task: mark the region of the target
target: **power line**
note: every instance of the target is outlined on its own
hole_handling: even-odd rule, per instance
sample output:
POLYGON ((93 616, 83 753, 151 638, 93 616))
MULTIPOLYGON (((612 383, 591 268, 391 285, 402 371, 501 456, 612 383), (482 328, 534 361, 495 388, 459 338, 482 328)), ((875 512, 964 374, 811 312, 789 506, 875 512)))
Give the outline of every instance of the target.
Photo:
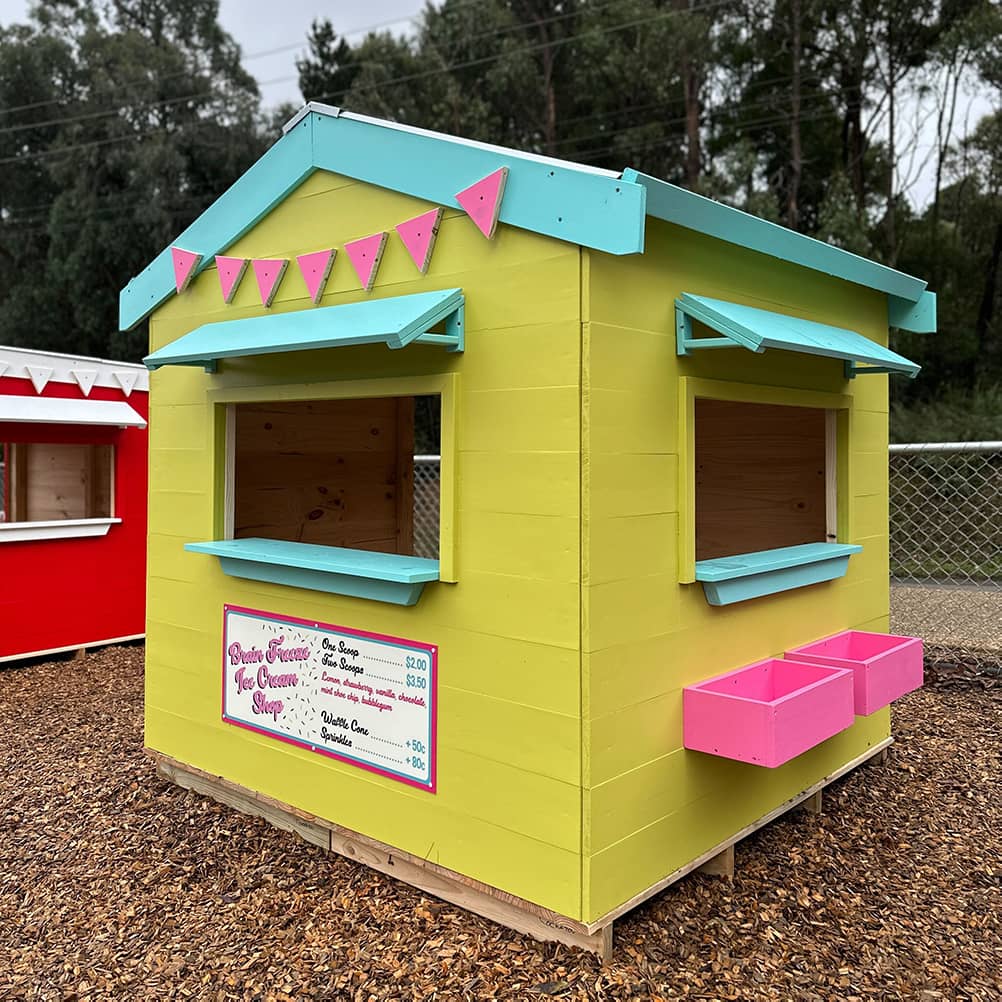
MULTIPOLYGON (((421 11, 408 17, 390 19, 340 32, 339 37, 346 40, 351 36, 371 33, 380 29, 398 24, 415 22, 424 16, 425 12, 421 11)), ((302 40, 240 56, 241 63, 303 48, 308 42, 307 35, 302 40)), ((0 109, 0 115, 12 114, 21 111, 70 102, 63 98, 54 98, 0 109)), ((447 8, 440 8, 438 13, 446 14, 492 2, 494 0, 456 0, 447 8)), ((178 72, 157 76, 157 83, 190 75, 191 69, 186 69, 178 72)), ((149 76, 119 85, 120 92, 151 82, 149 76)), ((512 30, 513 26, 469 36, 464 39, 488 37, 512 30)), ((289 75, 271 80, 259 82, 257 86, 268 86, 272 84, 288 82, 296 78, 289 75)), ((344 63, 345 67, 361 66, 365 63, 344 63)), ((556 18, 544 19, 542 23, 567 16, 559 14, 556 18)), ((31 123, 28 127, 40 127, 46 123, 31 123)), ((612 6, 617 0, 609 0, 604 6, 612 6)), ((109 114, 113 113, 119 109, 110 109, 109 114)), ((524 26, 516 24, 514 30, 524 26)))
MULTIPOLYGON (((105 117, 115 117, 123 112, 159 108, 215 96, 218 91, 204 90, 195 93, 152 101, 147 101, 110 107, 86 113, 0 127, 0 134, 9 134, 57 125, 96 120, 105 117)), ((494 38, 506 34, 526 30, 527 25, 517 22, 499 28, 464 36, 462 42, 467 43, 484 38, 494 38)), ((153 81, 149 77, 133 82, 132 86, 161 82, 190 74, 187 69, 178 73, 162 75, 153 81)), ((577 10, 532 22, 532 28, 578 16, 577 10)), ((353 34, 372 31, 384 26, 399 23, 404 19, 394 19, 346 33, 353 34)), ((288 75, 256 83, 260 87, 290 82, 299 78, 288 75)), ((254 56, 270 55, 300 47, 305 43, 299 42, 258 53, 254 56)), ((341 64, 340 69, 361 68, 371 65, 371 61, 357 60, 341 64)), ((597 6, 599 10, 614 6, 619 0, 608 0, 597 6)), ((474 6, 491 0, 467 0, 462 6, 474 6)), ((21 109, 15 108, 0 109, 0 114, 12 113, 21 109)), ((39 107, 52 101, 23 107, 39 107)), ((715 3, 727 3, 733 0, 714 0, 715 3)), ((440 68, 433 72, 448 72, 440 68)), ((503 57, 504 53, 500 53, 497 58, 503 57)))
MULTIPOLYGON (((671 10, 600 29, 591 29, 551 42, 538 43, 480 58, 390 79, 357 89, 363 91, 442 74, 495 62, 503 58, 565 44, 579 38, 597 34, 601 35, 647 24, 681 14, 687 14, 731 4, 734 0, 706 0, 706 2, 683 11, 671 10)), ((153 134, 157 129, 128 136, 61 147, 52 151, 42 151, 0 159, 0 165, 24 162, 98 145, 130 141, 143 136, 153 134)), ((321 96, 320 100, 345 94, 348 89, 321 96)), ((283 82, 296 78, 282 77, 269 82, 283 82)))

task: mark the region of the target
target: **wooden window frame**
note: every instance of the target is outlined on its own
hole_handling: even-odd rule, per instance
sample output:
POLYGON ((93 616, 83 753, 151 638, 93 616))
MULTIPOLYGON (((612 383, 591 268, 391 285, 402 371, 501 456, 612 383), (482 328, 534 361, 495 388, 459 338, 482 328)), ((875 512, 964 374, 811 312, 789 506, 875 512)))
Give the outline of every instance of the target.
POLYGON ((749 404, 766 404, 820 409, 826 412, 825 436, 826 448, 826 542, 846 541, 851 538, 851 512, 848 473, 852 396, 786 387, 743 383, 684 376, 679 378, 678 411, 679 439, 678 447, 679 469, 678 485, 679 537, 679 583, 694 583, 696 579, 695 402, 697 398, 749 404))
POLYGON ((302 383, 226 388, 209 391, 209 397, 214 409, 216 491, 215 538, 225 540, 233 539, 233 517, 235 501, 235 431, 234 404, 250 403, 430 396, 440 397, 441 430, 440 453, 439 581, 456 582, 455 494, 457 457, 457 411, 459 396, 459 376, 456 372, 417 376, 351 380, 308 384, 302 383))

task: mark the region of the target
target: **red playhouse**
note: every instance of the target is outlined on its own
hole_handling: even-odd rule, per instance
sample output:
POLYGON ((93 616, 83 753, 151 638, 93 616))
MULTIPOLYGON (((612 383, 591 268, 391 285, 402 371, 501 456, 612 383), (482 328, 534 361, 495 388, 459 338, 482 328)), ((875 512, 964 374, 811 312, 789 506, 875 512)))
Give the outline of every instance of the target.
POLYGON ((0 623, 0 661, 85 648, 144 636, 147 508, 147 452, 148 374, 141 365, 0 346, 0 623))

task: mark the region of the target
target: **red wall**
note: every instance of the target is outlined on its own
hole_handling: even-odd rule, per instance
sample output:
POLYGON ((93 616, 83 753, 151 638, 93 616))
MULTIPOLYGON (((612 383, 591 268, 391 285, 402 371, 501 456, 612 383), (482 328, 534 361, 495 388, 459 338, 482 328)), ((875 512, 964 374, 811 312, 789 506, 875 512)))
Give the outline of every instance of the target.
MULTIPOLYGON (((69 442, 112 443, 115 447, 115 492, 114 513, 123 523, 112 525, 105 537, 0 543, 0 658, 97 642, 144 633, 147 512, 147 429, 0 423, 0 442, 69 442)), ((94 386, 89 399, 125 401, 144 418, 148 418, 148 393, 135 390, 128 399, 120 390, 94 386)), ((28 379, 0 378, 0 395, 39 396, 28 379)), ((49 382, 41 397, 82 399, 82 393, 77 386, 49 382)))

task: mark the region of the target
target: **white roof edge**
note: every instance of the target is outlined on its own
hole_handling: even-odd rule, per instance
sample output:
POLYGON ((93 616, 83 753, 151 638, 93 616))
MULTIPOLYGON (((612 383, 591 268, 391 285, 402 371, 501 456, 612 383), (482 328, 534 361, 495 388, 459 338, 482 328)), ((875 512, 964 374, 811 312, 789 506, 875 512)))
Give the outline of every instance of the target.
POLYGON ((526 152, 507 147, 482 142, 435 131, 342 110, 337 107, 317 102, 307 102, 283 127, 283 134, 287 133, 308 114, 315 113, 335 118, 342 118, 370 125, 444 141, 501 155, 604 177, 619 179, 623 172, 600 168, 554 157, 526 152))
POLYGON ((129 393, 133 390, 149 392, 149 372, 143 364, 121 362, 100 358, 9 346, 0 346, 0 378, 32 378, 29 367, 46 370, 50 370, 45 381, 78 385, 80 381, 74 372, 79 371, 95 374, 91 385, 123 390, 123 382, 115 373, 130 377, 124 381, 129 385, 129 393))
POLYGON ((6 346, 0 345, 0 358, 9 352, 41 356, 52 359, 61 359, 72 362, 81 362, 98 363, 119 368, 134 368, 140 370, 146 368, 140 363, 132 363, 101 358, 100 357, 86 356, 35 349, 31 349, 14 346, 6 346))
POLYGON ((132 427, 145 428, 147 424, 146 420, 124 401, 117 401, 16 396, 0 396, 0 422, 132 427))
POLYGON ((299 122, 309 114, 314 112, 332 117, 339 117, 341 113, 340 108, 318 102, 311 101, 303 105, 282 127, 282 134, 284 135, 291 131, 299 122))

